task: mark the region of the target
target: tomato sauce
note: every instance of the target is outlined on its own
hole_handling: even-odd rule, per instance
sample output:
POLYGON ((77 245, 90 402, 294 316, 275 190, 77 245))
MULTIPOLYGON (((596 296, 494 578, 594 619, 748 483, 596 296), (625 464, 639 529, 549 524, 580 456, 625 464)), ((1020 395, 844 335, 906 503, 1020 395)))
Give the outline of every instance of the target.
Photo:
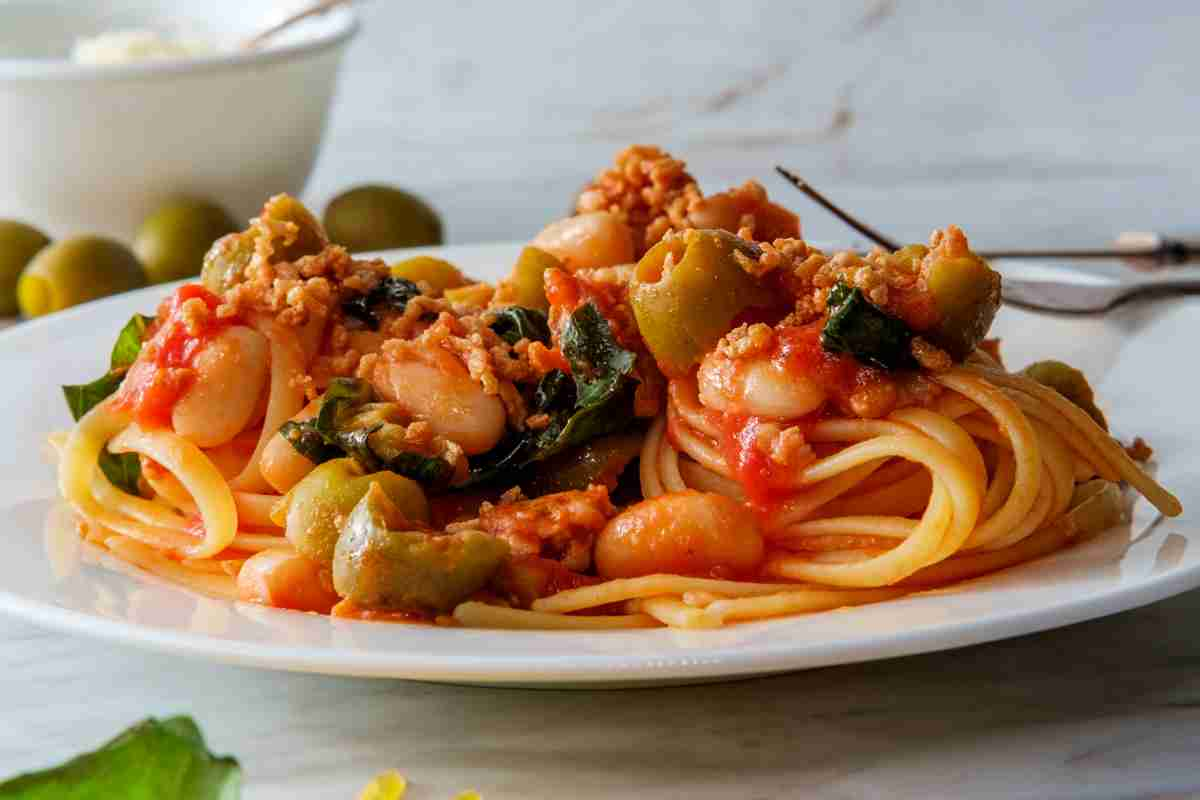
POLYGON ((742 487, 752 507, 761 512, 774 508, 793 491, 779 488, 792 469, 776 462, 765 452, 757 446, 759 434, 765 420, 758 417, 733 414, 725 414, 722 420, 722 438, 720 443, 726 462, 732 469, 738 482, 742 487))
POLYGON ((832 353, 825 350, 819 339, 826 320, 822 319, 804 326, 782 328, 776 331, 777 343, 774 358, 781 362, 787 372, 804 376, 818 384, 837 408, 847 412, 850 397, 858 391, 873 384, 885 382, 890 380, 883 371, 862 364, 851 356, 841 353, 832 353))
POLYGON ((137 360, 130 368, 113 401, 115 408, 130 411, 139 424, 149 427, 168 427, 175 402, 189 387, 193 377, 191 371, 197 356, 207 344, 226 328, 237 322, 236 318, 217 318, 215 312, 222 300, 199 284, 183 285, 160 304, 150 339, 144 344, 137 360), (190 330, 181 310, 186 302, 198 298, 208 308, 209 314, 200 321, 199 330, 190 330))
MULTIPOLYGON (((799 426, 802 431, 824 417, 836 412, 849 413, 850 397, 864 388, 891 380, 883 371, 865 366, 849 355, 827 352, 821 344, 820 337, 825 323, 824 319, 806 325, 776 329, 777 341, 772 358, 781 363, 787 373, 802 376, 817 383, 830 399, 825 406, 805 419, 787 422, 789 426, 799 426)), ((722 417, 722 452, 753 507, 764 514, 777 507, 793 490, 780 489, 795 468, 779 464, 758 446, 758 438, 763 425, 771 421, 749 415, 727 414, 722 417)))

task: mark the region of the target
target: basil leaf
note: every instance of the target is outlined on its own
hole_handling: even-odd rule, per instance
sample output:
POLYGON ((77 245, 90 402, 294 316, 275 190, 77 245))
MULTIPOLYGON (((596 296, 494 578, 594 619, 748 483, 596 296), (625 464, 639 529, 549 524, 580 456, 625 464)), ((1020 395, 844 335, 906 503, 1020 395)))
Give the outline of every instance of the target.
POLYGON ((83 417, 86 413, 112 394, 119 388, 124 376, 124 372, 109 372, 100 378, 88 384, 78 385, 65 385, 61 387, 72 417, 76 421, 83 417))
POLYGON ((135 314, 126 324, 120 332, 112 350, 110 358, 110 370, 114 371, 126 369, 132 365, 140 353, 147 329, 155 321, 155 317, 135 314))
POLYGON ((522 339, 548 344, 552 338, 546 314, 540 310, 518 306, 510 306, 493 312, 494 318, 490 325, 491 329, 509 344, 514 345, 522 339))
POLYGON ((379 330, 380 321, 376 310, 381 308, 398 312, 403 312, 409 300, 421 294, 420 289, 411 281, 393 276, 386 277, 373 289, 343 302, 341 308, 345 315, 359 320, 371 330, 379 330))
POLYGON ((135 314, 122 328, 113 347, 110 359, 110 370, 102 377, 88 384, 78 385, 67 385, 62 388, 69 410, 76 421, 118 389, 123 379, 125 371, 133 364, 140 352, 146 331, 155 318, 135 314))
POLYGON ((887 370, 915 368, 917 365, 910 348, 913 333, 903 321, 888 315, 869 302, 861 290, 839 281, 830 291, 827 300, 828 318, 821 335, 821 346, 828 352, 848 354, 865 365, 887 370))
MULTIPOLYGON (((71 415, 76 422, 96 406, 118 390, 128 369, 136 360, 140 353, 147 330, 155 318, 136 313, 121 329, 111 352, 109 372, 91 383, 80 385, 64 385, 62 390, 71 415)), ((139 457, 135 454, 115 454, 104 450, 99 457, 98 465, 111 483, 127 493, 137 495, 140 491, 139 486, 141 473, 139 457)))
POLYGON ((99 800, 103 798, 122 798, 126 800, 157 800, 165 798, 184 800, 237 800, 241 794, 241 770, 236 760, 230 757, 215 757, 206 747, 199 729, 189 717, 177 717, 165 720, 148 719, 131 727, 95 751, 81 755, 57 767, 21 775, 0 784, 0 800, 99 800))
POLYGON ((128 494, 139 495, 141 471, 139 455, 132 453, 113 453, 104 449, 98 459, 98 465, 110 482, 115 486, 128 494))

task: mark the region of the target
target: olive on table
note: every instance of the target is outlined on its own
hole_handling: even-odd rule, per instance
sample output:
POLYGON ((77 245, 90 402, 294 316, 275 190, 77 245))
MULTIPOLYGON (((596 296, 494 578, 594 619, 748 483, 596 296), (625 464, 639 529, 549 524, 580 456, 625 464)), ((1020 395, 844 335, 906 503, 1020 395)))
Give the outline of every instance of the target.
POLYGON ((445 260, 425 255, 413 257, 393 264, 390 269, 391 275, 417 283, 424 280, 438 297, 447 290, 467 285, 468 281, 457 267, 445 260))
POLYGON ((0 316, 12 316, 18 312, 16 289, 20 274, 38 252, 50 243, 50 239, 39 230, 23 223, 12 220, 0 220, 0 316))
POLYGON ((637 264, 631 294, 631 301, 640 332, 660 368, 670 376, 684 376, 732 327, 736 316, 751 308, 768 308, 779 304, 779 300, 742 267, 735 255, 739 252, 751 259, 757 258, 757 247, 733 235, 720 230, 689 230, 682 235, 661 241, 649 250, 637 264), (671 260, 670 269, 666 268, 668 256, 671 260))
POLYGON ((148 280, 152 283, 162 283, 199 275, 206 254, 217 239, 236 230, 236 224, 230 215, 218 205, 201 199, 184 197, 171 200, 162 205, 143 221, 133 242, 133 250, 141 260, 148 280))
POLYGON ((505 542, 480 531, 467 530, 449 534, 396 528, 404 525, 404 515, 397 510, 385 492, 373 484, 353 510, 337 542, 333 564, 333 581, 336 592, 360 607, 423 613, 444 613, 486 585, 508 556, 509 548, 505 542))
POLYGON ((42 249, 22 272, 17 285, 17 298, 21 313, 27 317, 35 317, 61 310, 81 303, 145 286, 147 278, 135 254, 121 243, 100 236, 81 236, 56 242, 42 249))
POLYGON ((335 197, 327 207, 324 216, 325 227, 331 240, 345 247, 351 252, 358 252, 396 248, 437 245, 443 242, 442 222, 436 212, 419 197, 397 188, 381 185, 367 185, 351 189, 335 197))
POLYGON ((319 563, 328 564, 333 560, 335 546, 342 528, 354 507, 372 485, 378 485, 409 522, 427 524, 430 520, 428 503, 419 484, 392 472, 379 472, 368 474, 351 458, 342 458, 325 462, 311 471, 293 487, 285 497, 286 515, 284 522, 285 534, 300 553, 319 563))

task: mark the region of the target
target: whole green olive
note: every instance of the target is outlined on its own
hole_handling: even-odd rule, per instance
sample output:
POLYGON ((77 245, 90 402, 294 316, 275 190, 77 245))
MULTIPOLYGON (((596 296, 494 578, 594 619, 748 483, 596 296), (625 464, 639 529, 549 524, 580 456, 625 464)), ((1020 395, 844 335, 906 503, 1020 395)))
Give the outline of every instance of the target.
POLYGON ((144 220, 133 242, 133 250, 141 260, 148 279, 151 283, 162 283, 199 275, 205 255, 215 240, 236 230, 235 222, 223 208, 205 200, 184 197, 168 201, 144 220))
POLYGON ((16 288, 20 274, 37 253, 50 243, 49 238, 40 231, 26 224, 10 220, 0 220, 0 316, 12 316, 18 312, 16 288))
POLYGON ((351 189, 335 197, 326 208, 324 219, 325 228, 331 240, 353 252, 358 252, 405 247, 439 245, 443 240, 442 222, 436 212, 419 197, 397 188, 380 185, 368 185, 351 189))
POLYGON ((106 296, 146 286, 146 276, 135 254, 121 243, 100 236, 80 236, 56 242, 42 249, 22 272, 17 285, 17 298, 21 313, 27 317, 36 317, 106 296))

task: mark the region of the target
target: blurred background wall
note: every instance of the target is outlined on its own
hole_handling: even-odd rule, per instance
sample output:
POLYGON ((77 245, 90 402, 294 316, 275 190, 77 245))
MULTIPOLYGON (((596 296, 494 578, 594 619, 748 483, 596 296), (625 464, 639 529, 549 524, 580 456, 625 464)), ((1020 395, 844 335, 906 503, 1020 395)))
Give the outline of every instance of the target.
MULTIPOLYGON (((629 142, 661 144, 686 161, 709 191, 755 176, 777 195, 791 191, 770 173, 774 163, 788 164, 842 203, 898 237, 923 239, 932 227, 956 221, 980 244, 1075 243, 1108 239, 1120 228, 1163 228, 1187 223, 1157 212, 1159 201, 1198 194, 1200 133, 1200 8, 1195 1, 1084 0, 953 3, 916 0, 661 2, 563 0, 510 3, 373 1, 363 4, 364 32, 348 56, 329 139, 308 193, 316 202, 360 180, 391 180, 423 192, 444 212, 452 241, 524 238, 566 207, 574 189, 629 142)), ((807 237, 846 240, 845 229, 797 198, 807 237)))

